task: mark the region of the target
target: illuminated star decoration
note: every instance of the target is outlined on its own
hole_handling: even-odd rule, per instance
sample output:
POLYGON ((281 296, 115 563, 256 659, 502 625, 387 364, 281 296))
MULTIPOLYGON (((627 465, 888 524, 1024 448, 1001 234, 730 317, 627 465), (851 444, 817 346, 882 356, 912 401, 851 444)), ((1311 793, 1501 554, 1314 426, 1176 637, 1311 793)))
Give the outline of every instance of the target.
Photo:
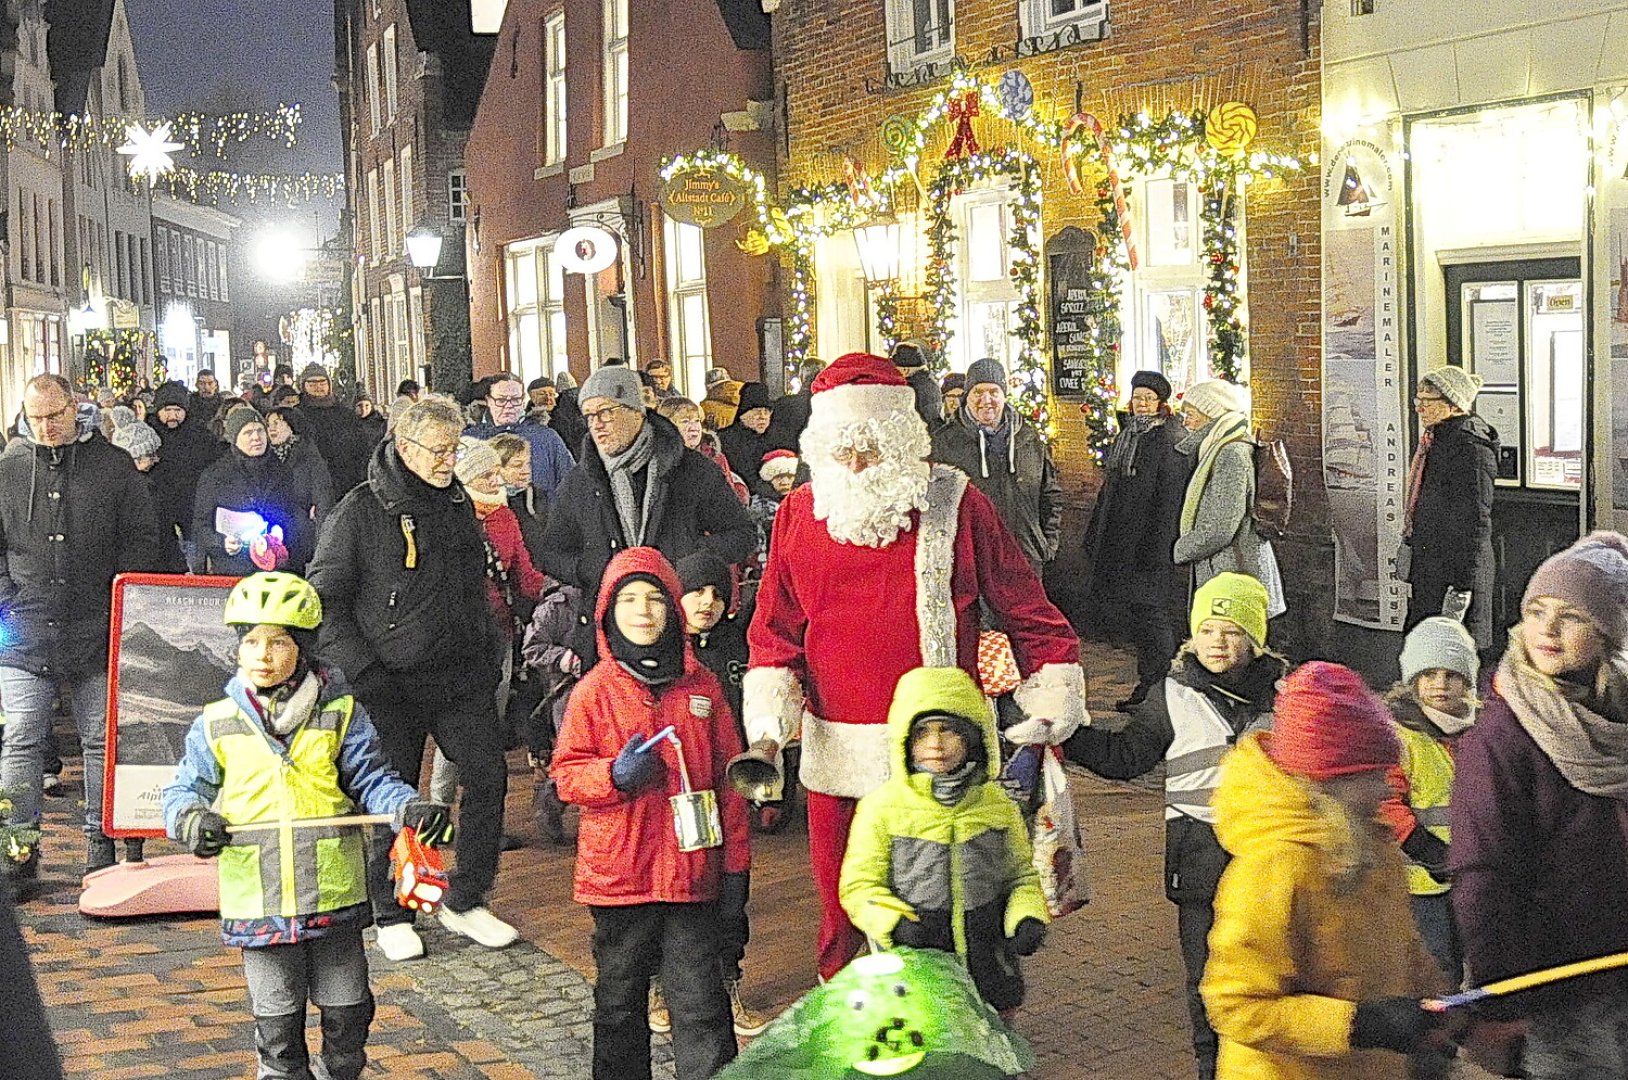
POLYGON ((117 153, 130 157, 129 167, 132 178, 146 178, 149 183, 154 183, 162 176, 173 171, 176 166, 170 154, 184 148, 183 144, 171 141, 171 127, 169 123, 162 123, 148 133, 140 124, 132 124, 126 127, 127 142, 118 148, 117 153))

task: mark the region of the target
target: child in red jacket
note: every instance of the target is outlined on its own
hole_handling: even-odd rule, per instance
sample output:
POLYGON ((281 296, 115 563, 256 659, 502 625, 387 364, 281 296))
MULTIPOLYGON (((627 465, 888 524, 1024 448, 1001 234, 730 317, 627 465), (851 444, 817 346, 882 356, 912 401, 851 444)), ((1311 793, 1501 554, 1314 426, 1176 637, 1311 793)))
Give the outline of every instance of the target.
POLYGON ((747 806, 724 779, 727 762, 743 749, 739 732, 717 677, 693 658, 684 630, 678 577, 670 564, 653 548, 634 548, 619 553, 605 570, 596 612, 600 660, 570 696, 551 768, 562 800, 582 807, 573 898, 590 907, 594 920, 593 951, 596 965, 593 1080, 648 1080, 651 1074, 647 998, 651 977, 659 974, 672 1020, 677 1080, 705 1080, 736 1056, 736 1044, 719 964, 717 899, 728 878, 749 870, 747 806), (717 810, 715 818, 701 812, 680 843, 672 798, 689 791, 711 791, 717 810), (673 738, 649 741, 670 727, 673 738))

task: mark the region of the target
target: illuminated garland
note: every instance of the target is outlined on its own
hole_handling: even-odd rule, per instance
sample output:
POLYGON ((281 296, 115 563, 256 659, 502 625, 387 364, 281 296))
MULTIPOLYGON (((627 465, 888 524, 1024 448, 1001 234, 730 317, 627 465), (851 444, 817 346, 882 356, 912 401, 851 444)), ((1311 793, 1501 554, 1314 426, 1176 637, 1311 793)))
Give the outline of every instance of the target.
POLYGON ((877 329, 882 342, 883 352, 890 355, 899 338, 897 323, 899 298, 895 282, 887 282, 881 286, 876 300, 877 320, 877 329))
POLYGON ((1113 192, 1107 184, 1100 184, 1095 191, 1098 216, 1096 253, 1088 287, 1094 297, 1089 304, 1097 314, 1091 325, 1087 344, 1089 380, 1086 390, 1086 399, 1080 406, 1086 429, 1086 447, 1096 465, 1103 465, 1117 433, 1112 422, 1119 401, 1116 380, 1122 337, 1122 322, 1120 310, 1123 282, 1130 269, 1113 192))
POLYGON ((796 384, 796 368, 809 356, 813 341, 813 315, 809 284, 813 271, 813 253, 812 244, 797 243, 791 247, 792 274, 790 288, 790 309, 787 313, 787 324, 785 328, 785 362, 788 372, 788 385, 796 384))
POLYGON ((176 197, 184 197, 195 202, 203 198, 257 201, 264 200, 294 205, 320 198, 334 198, 344 190, 343 176, 339 174, 254 175, 218 171, 202 172, 179 166, 159 180, 154 186, 176 197))
POLYGON ((31 110, 15 106, 0 107, 0 140, 9 151, 25 141, 46 150, 63 149, 78 151, 114 146, 126 140, 128 127, 134 123, 149 129, 168 123, 171 135, 191 154, 224 157, 229 146, 263 137, 291 148, 296 144, 296 132, 303 120, 300 105, 281 105, 271 112, 235 112, 223 115, 183 112, 171 117, 140 120, 119 116, 91 116, 31 110))
POLYGON ((92 395, 104 388, 121 398, 127 397, 136 390, 140 367, 144 358, 155 351, 156 336, 150 331, 131 329, 112 331, 98 328, 90 330, 85 335, 86 374, 81 381, 85 390, 92 395), (110 359, 105 353, 108 343, 114 348, 110 359))

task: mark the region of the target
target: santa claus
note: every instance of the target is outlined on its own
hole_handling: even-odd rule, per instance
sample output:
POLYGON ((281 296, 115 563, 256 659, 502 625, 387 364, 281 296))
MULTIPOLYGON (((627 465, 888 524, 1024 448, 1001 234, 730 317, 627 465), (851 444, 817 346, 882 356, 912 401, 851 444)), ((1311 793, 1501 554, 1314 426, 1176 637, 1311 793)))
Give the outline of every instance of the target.
POLYGON ((1011 742, 1061 742, 1088 720, 1077 636, 1054 605, 992 504, 956 469, 928 464, 930 437, 915 408, 914 392, 886 358, 857 352, 839 358, 813 381, 810 418, 800 446, 813 480, 788 494, 780 509, 749 635, 750 665, 744 681, 744 723, 758 753, 775 753, 801 728, 801 781, 807 787, 811 867, 823 907, 819 939, 819 973, 829 979, 853 957, 864 942, 838 903, 838 881, 855 801, 885 781, 889 770, 885 720, 895 685, 905 672, 920 666, 958 666, 976 675, 978 640, 985 612, 1010 639, 1023 681, 1014 698, 1027 719, 1004 733, 1011 742))

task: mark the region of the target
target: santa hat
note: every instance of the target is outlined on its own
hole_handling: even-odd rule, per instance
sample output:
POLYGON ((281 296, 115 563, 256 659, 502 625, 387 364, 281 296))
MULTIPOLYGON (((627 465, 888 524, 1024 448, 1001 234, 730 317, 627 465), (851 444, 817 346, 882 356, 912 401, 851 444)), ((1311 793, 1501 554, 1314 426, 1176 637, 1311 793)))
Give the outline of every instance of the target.
POLYGON ((797 455, 792 451, 784 449, 777 449, 765 453, 758 473, 765 483, 771 483, 778 475, 795 476, 799 463, 797 455))
POLYGON ((833 361, 811 383, 810 426, 830 430, 866 420, 884 420, 891 414, 915 413, 915 391, 887 358, 867 353, 849 353, 833 361))
POLYGON ((1400 747, 1388 709, 1356 672, 1342 665, 1314 660, 1302 665, 1282 681, 1274 707, 1273 730, 1264 738, 1268 756, 1282 771, 1315 781, 1359 772, 1387 769, 1399 763, 1400 747))

